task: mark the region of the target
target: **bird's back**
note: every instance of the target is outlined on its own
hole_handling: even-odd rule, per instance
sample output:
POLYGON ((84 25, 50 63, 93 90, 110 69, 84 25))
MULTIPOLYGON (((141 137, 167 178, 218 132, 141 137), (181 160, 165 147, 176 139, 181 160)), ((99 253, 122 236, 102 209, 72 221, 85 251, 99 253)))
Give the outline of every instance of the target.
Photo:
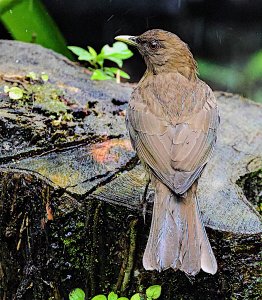
POLYGON ((149 164, 157 175, 172 190, 180 194, 184 192, 192 185, 194 181, 199 175, 212 153, 216 139, 217 129, 219 121, 218 112, 215 96, 210 88, 205 83, 198 79, 190 81, 178 72, 144 76, 133 93, 130 101, 127 115, 130 125, 130 135, 133 140, 133 145, 143 143, 137 151, 142 160, 149 164))

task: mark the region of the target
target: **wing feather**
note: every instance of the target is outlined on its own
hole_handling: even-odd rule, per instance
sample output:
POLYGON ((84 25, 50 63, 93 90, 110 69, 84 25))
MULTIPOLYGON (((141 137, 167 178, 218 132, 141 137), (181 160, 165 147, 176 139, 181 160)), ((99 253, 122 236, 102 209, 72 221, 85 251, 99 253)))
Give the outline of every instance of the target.
POLYGON ((161 89, 156 89, 156 82, 151 86, 147 83, 147 88, 151 90, 146 93, 146 89, 137 89, 133 94, 127 114, 127 121, 129 125, 129 130, 132 143, 140 158, 163 183, 176 193, 181 194, 187 191, 202 171, 211 155, 215 144, 219 117, 215 97, 210 88, 200 80, 196 83, 191 84, 184 79, 174 80, 175 84, 164 86, 165 82, 169 82, 173 78, 165 78, 162 74, 161 81, 161 88, 165 91, 161 96, 161 89), (183 112, 177 111, 178 103, 182 103, 183 112), (173 101, 168 100, 172 94, 173 101), (153 101, 155 104, 147 105, 153 101), (180 99, 176 99, 176 93, 180 99), (175 92, 179 89, 179 93, 175 92))

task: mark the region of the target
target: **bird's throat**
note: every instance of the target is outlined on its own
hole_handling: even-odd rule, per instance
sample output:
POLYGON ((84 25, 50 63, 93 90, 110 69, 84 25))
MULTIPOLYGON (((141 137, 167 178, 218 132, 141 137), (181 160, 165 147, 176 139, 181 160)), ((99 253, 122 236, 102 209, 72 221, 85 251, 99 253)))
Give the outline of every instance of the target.
POLYGON ((198 72, 197 71, 197 65, 194 59, 190 57, 189 59, 169 60, 164 63, 166 64, 162 64, 152 63, 148 57, 144 56, 144 60, 145 60, 147 66, 147 70, 145 75, 147 74, 158 75, 164 73, 174 72, 178 72, 189 80, 196 80, 198 72))

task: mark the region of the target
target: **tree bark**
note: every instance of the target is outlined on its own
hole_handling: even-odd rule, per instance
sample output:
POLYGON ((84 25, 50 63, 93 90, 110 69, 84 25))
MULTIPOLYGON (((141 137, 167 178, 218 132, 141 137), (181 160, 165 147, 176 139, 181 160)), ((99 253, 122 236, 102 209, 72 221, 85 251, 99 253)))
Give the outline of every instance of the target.
MULTIPOLYGON (((133 86, 128 84, 117 84, 113 82, 92 82, 87 71, 60 55, 36 45, 10 41, 0 41, 0 198, 1 224, 0 299, 67 299, 70 291, 77 286, 85 290, 87 299, 99 293, 107 293, 114 289, 124 295, 129 296, 154 284, 162 284, 162 299, 258 299, 260 294, 258 285, 259 273, 259 235, 261 228, 259 213, 259 190, 261 186, 261 147, 262 110, 260 105, 232 94, 216 92, 221 114, 221 127, 215 154, 199 180, 198 197, 205 225, 211 228, 208 233, 220 267, 215 277, 202 272, 194 279, 188 278, 182 273, 169 270, 160 273, 145 271, 142 266, 142 257, 150 227, 152 203, 148 207, 147 214, 144 222, 141 202, 147 179, 144 171, 131 147, 124 123, 125 110, 133 86), (13 101, 3 87, 17 86, 23 90, 23 98, 13 101), (45 83, 41 78, 42 71, 50 78, 45 83), (33 71, 37 78, 29 74, 33 71)), ((152 197, 153 190, 149 188, 148 199, 152 197)))

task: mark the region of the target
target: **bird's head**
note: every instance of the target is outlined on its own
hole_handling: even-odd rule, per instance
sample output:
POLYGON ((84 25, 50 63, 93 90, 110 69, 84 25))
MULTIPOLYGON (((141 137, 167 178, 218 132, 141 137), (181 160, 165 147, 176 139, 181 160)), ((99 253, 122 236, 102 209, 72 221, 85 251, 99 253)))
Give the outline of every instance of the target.
POLYGON ((147 31, 139 36, 132 36, 122 35, 115 37, 116 40, 124 42, 128 44, 136 47, 144 58, 149 72, 153 72, 153 74, 159 74, 163 72, 171 72, 176 71, 180 73, 190 79, 196 77, 197 71, 197 66, 195 61, 188 47, 179 37, 172 33, 163 30, 157 29, 147 31))

